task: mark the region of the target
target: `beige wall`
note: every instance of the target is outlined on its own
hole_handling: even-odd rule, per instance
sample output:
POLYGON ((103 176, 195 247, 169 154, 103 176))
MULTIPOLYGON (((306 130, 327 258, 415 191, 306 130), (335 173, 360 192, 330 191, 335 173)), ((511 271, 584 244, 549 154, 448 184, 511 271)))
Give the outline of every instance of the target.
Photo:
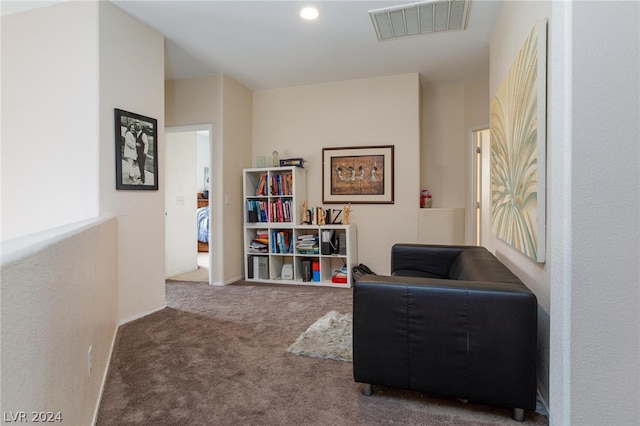
MULTIPOLYGON (((164 197, 161 191, 115 191, 114 107, 157 118, 159 128, 164 128, 163 97, 164 37, 125 14, 108 2, 66 2, 2 17, 3 78, 2 109, 2 171, 3 243, 2 295, 2 406, 5 411, 36 410, 62 411, 65 423, 90 425, 98 402, 117 323, 164 306, 164 197), (7 249, 21 244, 28 254, 7 265, 7 249), (92 347, 93 372, 88 378, 88 347, 92 347), (94 218, 99 215, 117 217, 104 223, 94 218)), ((162 151, 163 133, 159 132, 159 146, 162 151)))
POLYGON ((98 117, 95 107, 98 102, 98 44, 96 33, 98 14, 96 4, 75 3, 71 5, 59 5, 2 17, 2 124, 1 128, 2 166, 2 224, 0 233, 3 240, 25 235, 98 215, 99 207, 98 191, 99 183, 98 152, 99 148, 98 117))
POLYGON ((242 169, 251 166, 251 138, 252 96, 251 91, 226 76, 219 74, 199 78, 167 81, 165 85, 166 93, 165 104, 167 127, 172 127, 205 124, 212 124, 213 132, 211 195, 212 216, 211 220, 213 255, 212 272, 214 284, 226 284, 242 278, 243 265, 242 260, 242 228, 243 208, 241 187, 242 169))
MULTIPOLYGON (((551 2, 522 2, 518 4, 506 2, 503 8, 494 31, 491 44, 491 68, 490 89, 492 96, 496 93, 500 84, 510 68, 522 45, 538 19, 551 17, 551 2)), ((487 239, 490 250, 500 254, 504 259, 536 294, 542 307, 549 313, 549 280, 547 264, 538 264, 492 235, 487 239)), ((549 127, 553 122, 553 115, 547 114, 549 127)), ((553 63, 553 58, 550 50, 548 62, 553 63)), ((553 83, 552 74, 548 79, 550 87, 553 83)), ((547 226, 547 239, 548 240, 550 227, 547 226)), ((552 185, 548 184, 548 190, 553 191, 552 185)), ((553 144, 553 140, 548 140, 547 145, 553 144)), ((555 30, 550 24, 549 31, 555 30)), ((551 100, 548 104, 548 110, 551 106, 551 100)))
MULTIPOLYGON (((222 111, 222 75, 218 74, 197 78, 177 80, 170 80, 165 82, 165 97, 164 101, 166 126, 171 127, 205 124, 217 124, 221 121, 222 111)), ((217 138, 221 139, 221 132, 217 138)))
MULTIPOLYGON (((118 231, 119 319, 124 322, 161 308, 165 306, 164 275, 164 166, 164 60, 164 37, 160 34, 126 14, 109 2, 98 2, 99 8, 100 96, 98 113, 100 126, 100 209, 102 214, 110 214, 118 216, 118 231), (159 172, 156 176, 159 183, 159 191, 115 191, 114 107, 157 119, 158 155, 159 172)), ((74 52, 74 57, 83 55, 74 52)))
POLYGON ((102 220, 90 220, 2 242, 2 298, 1 321, 2 347, 1 405, 3 412, 8 413, 49 411, 62 414, 63 424, 84 425, 92 424, 97 410, 103 382, 105 378, 118 323, 117 316, 118 293, 117 284, 117 221, 113 218, 102 220), (91 347, 92 369, 89 373, 88 359, 91 347))
POLYGON ((466 134, 464 114, 465 96, 465 88, 464 84, 425 86, 423 98, 424 121, 421 158, 423 163, 423 173, 421 177, 421 188, 429 190, 433 197, 433 207, 453 208, 457 207, 462 208, 467 207, 467 182, 468 178, 466 157, 468 149, 466 139, 466 134))
POLYGON ((243 256, 243 232, 244 202, 242 198, 242 168, 251 167, 251 153, 253 102, 253 95, 251 91, 228 77, 223 76, 223 152, 222 187, 217 187, 223 196, 222 220, 217 223, 218 235, 222 235, 224 243, 224 258, 220 263, 224 268, 223 283, 228 283, 243 278, 244 273, 243 256))
POLYGON ((423 103, 421 149, 421 168, 420 185, 421 189, 427 189, 433 194, 433 206, 444 208, 467 208, 472 195, 469 191, 470 147, 470 130, 489 125, 489 78, 486 76, 467 83, 435 85, 425 85, 422 94, 423 103))
MULTIPOLYGON (((501 260, 536 294, 540 308, 538 326, 538 388, 544 400, 549 402, 549 352, 550 281, 549 268, 551 261, 540 265, 491 234, 483 237, 487 247, 501 260)), ((551 2, 506 2, 503 7, 492 36, 491 46, 490 79, 490 92, 493 96, 510 68, 521 47, 537 20, 551 17, 551 2)), ((547 241, 550 236, 550 230, 554 228, 554 224, 547 223, 547 241)), ((548 126, 553 125, 553 114, 547 113, 548 126)), ((553 63, 554 58, 550 47, 549 52, 548 63, 553 63)), ((553 191, 552 180, 548 179, 547 191, 553 191)), ((553 87, 553 75, 548 76, 549 87, 553 87)), ((547 105, 548 111, 552 111, 554 107, 550 100, 547 105)), ((551 137, 547 142, 548 147, 554 143, 551 137)), ((554 27, 550 24, 548 32, 554 32, 554 27)), ((547 207, 548 211, 554 207, 548 202, 547 207)), ((554 160, 548 155, 548 163, 554 160)), ((548 251, 545 258, 549 259, 548 251)))
MULTIPOLYGON (((395 145, 395 204, 389 205, 355 204, 350 219, 358 229, 358 261, 370 266, 377 273, 388 273, 390 247, 397 242, 414 242, 417 238, 417 213, 419 204, 420 132, 420 85, 418 73, 394 76, 256 91, 253 98, 253 156, 269 155, 276 149, 282 158, 302 157, 306 160, 308 201, 310 206, 322 205, 322 148, 376 145, 395 145)), ((332 205, 334 209, 343 205, 332 205)))

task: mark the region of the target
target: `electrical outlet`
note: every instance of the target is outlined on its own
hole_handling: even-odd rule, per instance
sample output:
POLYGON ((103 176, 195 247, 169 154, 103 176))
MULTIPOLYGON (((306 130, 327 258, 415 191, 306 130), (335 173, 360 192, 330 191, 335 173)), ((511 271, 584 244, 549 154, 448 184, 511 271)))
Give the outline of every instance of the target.
POLYGON ((87 354, 87 359, 88 375, 90 378, 92 371, 92 346, 89 346, 89 348, 87 354))

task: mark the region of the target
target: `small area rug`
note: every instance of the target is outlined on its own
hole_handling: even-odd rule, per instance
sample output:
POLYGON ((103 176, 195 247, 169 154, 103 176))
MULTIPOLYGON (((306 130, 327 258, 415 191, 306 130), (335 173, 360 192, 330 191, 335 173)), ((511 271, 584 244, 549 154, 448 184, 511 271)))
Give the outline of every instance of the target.
POLYGON ((306 331, 301 334, 293 344, 286 350, 291 353, 315 358, 330 359, 340 361, 352 362, 352 313, 347 313, 343 314, 336 311, 330 311, 311 325, 306 331))

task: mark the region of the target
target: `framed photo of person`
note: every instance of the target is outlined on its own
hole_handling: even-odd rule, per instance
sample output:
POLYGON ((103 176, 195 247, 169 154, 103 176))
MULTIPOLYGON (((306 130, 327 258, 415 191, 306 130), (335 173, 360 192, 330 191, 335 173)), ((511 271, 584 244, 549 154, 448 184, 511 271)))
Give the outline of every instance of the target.
POLYGON ((158 190, 157 120, 146 116, 114 108, 115 119, 116 189, 121 190, 158 190))

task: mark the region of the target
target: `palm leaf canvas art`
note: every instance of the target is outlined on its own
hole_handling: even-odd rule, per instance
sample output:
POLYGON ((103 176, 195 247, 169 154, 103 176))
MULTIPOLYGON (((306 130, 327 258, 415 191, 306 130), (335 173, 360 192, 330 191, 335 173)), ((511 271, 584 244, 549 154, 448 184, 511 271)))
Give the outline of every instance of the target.
POLYGON ((546 102, 546 20, 540 20, 535 25, 498 90, 491 104, 491 212, 492 231, 495 235, 537 262, 545 262, 545 210, 546 102))

